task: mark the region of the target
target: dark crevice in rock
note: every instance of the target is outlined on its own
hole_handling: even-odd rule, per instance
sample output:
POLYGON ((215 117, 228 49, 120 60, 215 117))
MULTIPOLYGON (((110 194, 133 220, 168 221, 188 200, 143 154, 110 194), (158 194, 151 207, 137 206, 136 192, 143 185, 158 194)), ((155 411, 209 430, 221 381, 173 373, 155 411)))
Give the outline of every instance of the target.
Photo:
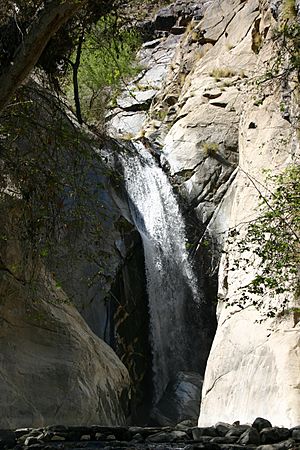
POLYGON ((222 154, 218 153, 217 153, 211 157, 213 158, 221 164, 225 166, 231 167, 235 167, 235 165, 233 164, 225 158, 222 154))
POLYGON ((134 94, 132 94, 132 98, 137 101, 137 103, 124 107, 123 107, 119 105, 118 106, 119 109, 124 112, 135 112, 148 111, 150 107, 152 100, 153 99, 150 99, 146 101, 142 101, 138 103, 138 100, 135 98, 134 94))
POLYGON ((223 108, 227 108, 225 107, 229 104, 226 102, 219 101, 221 102, 214 101, 210 101, 209 104, 213 106, 223 108))
POLYGON ((26 281, 20 278, 19 278, 12 272, 6 267, 0 267, 0 272, 3 272, 9 274, 11 276, 18 282, 25 286, 27 284, 26 281))
POLYGON ((122 235, 126 247, 130 249, 115 279, 111 292, 112 311, 110 328, 112 334, 111 339, 113 343, 112 346, 119 357, 128 369, 132 382, 132 390, 131 410, 132 420, 137 424, 143 424, 147 422, 148 417, 151 406, 153 389, 152 382, 152 361, 150 344, 149 339, 149 325, 148 298, 147 294, 144 261, 144 255, 142 242, 138 232, 134 229, 130 232, 122 235))

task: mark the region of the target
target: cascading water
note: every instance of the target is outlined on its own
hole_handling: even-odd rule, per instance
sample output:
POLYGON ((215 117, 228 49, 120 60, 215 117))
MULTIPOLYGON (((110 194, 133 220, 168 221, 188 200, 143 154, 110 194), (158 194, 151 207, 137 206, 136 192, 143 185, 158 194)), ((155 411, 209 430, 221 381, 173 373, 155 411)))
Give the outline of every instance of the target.
POLYGON ((196 281, 192 268, 188 260, 186 245, 184 222, 174 193, 167 177, 164 173, 156 164, 150 153, 144 147, 139 142, 134 153, 125 154, 121 156, 127 192, 130 200, 130 206, 133 219, 143 241, 150 315, 151 342, 153 355, 153 364, 155 399, 160 397, 172 375, 181 370, 190 370, 187 360, 193 346, 190 324, 186 316, 187 302, 199 302, 196 281))

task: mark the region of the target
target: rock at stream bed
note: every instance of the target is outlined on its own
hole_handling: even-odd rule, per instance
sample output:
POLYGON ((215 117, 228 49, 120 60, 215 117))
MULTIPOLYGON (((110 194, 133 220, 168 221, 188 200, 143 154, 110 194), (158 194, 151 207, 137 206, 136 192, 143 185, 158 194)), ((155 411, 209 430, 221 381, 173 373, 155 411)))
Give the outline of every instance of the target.
POLYGON ((191 424, 183 430, 179 430, 178 426, 160 427, 120 426, 119 427, 94 425, 90 426, 52 426, 41 428, 29 428, 15 431, 7 430, 0 430, 0 449, 31 450, 75 450, 79 449, 92 450, 100 449, 129 450, 201 450, 300 450, 300 442, 296 437, 300 426, 290 429, 275 427, 269 427, 259 431, 249 425, 218 423, 209 427, 198 428, 193 426, 190 421, 185 421, 186 425, 191 424), (280 441, 263 443, 266 430, 274 435, 280 441), (244 428, 244 433, 240 434, 244 428), (288 439, 284 438, 289 435, 288 439))
POLYGON ((203 380, 200 374, 193 372, 179 372, 169 383, 162 397, 152 410, 151 419, 153 423, 163 426, 174 426, 178 423, 188 419, 194 420, 196 423, 199 412, 200 399, 203 380))

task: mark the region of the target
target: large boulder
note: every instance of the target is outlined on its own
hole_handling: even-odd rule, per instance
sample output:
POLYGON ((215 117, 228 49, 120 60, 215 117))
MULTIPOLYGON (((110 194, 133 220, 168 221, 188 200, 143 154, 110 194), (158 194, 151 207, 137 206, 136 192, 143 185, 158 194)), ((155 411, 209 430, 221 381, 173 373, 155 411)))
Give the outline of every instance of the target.
MULTIPOLYGON (((11 121, 5 124, 13 133, 18 126, 18 133, 14 136, 14 159, 10 160, 11 150, 9 139, 2 139, 1 164, 0 233, 0 338, 1 384, 0 388, 1 410, 0 427, 7 428, 56 424, 94 424, 117 425, 126 423, 128 394, 130 384, 128 372, 115 354, 90 328, 96 321, 86 322, 75 307, 82 303, 88 306, 95 297, 88 287, 91 275, 99 272, 99 266, 115 272, 119 259, 113 252, 107 266, 99 253, 95 233, 89 232, 95 223, 92 219, 94 211, 88 209, 92 220, 79 230, 68 226, 65 219, 73 217, 69 202, 66 214, 62 213, 63 202, 53 202, 53 194, 59 182, 66 182, 65 174, 73 171, 76 158, 85 154, 94 157, 94 150, 89 139, 80 139, 75 152, 76 123, 72 123, 50 93, 34 83, 30 83, 31 100, 27 102, 33 107, 25 113, 31 120, 25 120, 23 109, 5 118, 11 121), (47 257, 60 262, 62 271, 48 261, 47 257), (51 167, 53 153, 53 144, 59 160, 51 167), (89 260, 83 257, 92 246, 89 260), (62 129, 69 138, 62 140, 62 129), (53 206, 51 215, 47 201, 53 206), (69 237, 69 246, 62 240, 69 237), (26 172, 29 166, 33 171, 26 172), (44 124, 39 127, 32 124, 44 124)), ((108 287, 98 279, 96 294, 102 288, 98 300, 98 332, 107 316, 104 306, 99 305, 108 287)), ((105 237, 106 244, 101 251, 109 251, 120 234, 115 230, 105 237)), ((83 188, 89 188, 94 180, 103 184, 104 178, 101 174, 103 164, 99 165, 99 179, 92 178, 83 188)), ((98 202, 94 202, 98 220, 103 216, 98 202)), ((109 225, 103 220, 102 233, 109 225)), ((66 199, 62 194, 55 198, 66 199)), ((80 175, 84 171, 80 165, 80 175)), ((68 190, 64 184, 64 193, 68 190)))
POLYGON ((129 381, 129 377, 126 369, 111 349, 102 341, 93 334, 80 315, 61 290, 57 289, 50 277, 46 276, 34 285, 29 285, 19 280, 5 269, 0 271, 0 315, 1 329, 0 333, 1 377, 0 393, 1 403, 1 411, 0 428, 11 428, 31 426, 37 427, 58 423, 84 425, 100 424, 105 425, 121 425, 126 422, 129 381))
POLYGON ((199 413, 199 405, 201 394, 203 379, 200 374, 193 372, 179 372, 168 384, 166 389, 162 397, 152 410, 151 417, 152 421, 157 425, 164 426, 173 426, 183 421, 188 420, 196 421, 199 413))

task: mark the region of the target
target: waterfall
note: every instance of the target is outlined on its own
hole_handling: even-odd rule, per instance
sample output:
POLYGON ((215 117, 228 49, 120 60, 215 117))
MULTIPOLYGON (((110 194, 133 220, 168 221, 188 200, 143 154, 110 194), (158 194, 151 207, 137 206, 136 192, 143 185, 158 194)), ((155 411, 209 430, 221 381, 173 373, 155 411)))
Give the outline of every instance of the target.
MULTIPOLYGON (((188 359, 193 347, 192 337, 189 320, 186 315, 188 301, 199 302, 197 284, 188 256, 186 248, 185 227, 178 203, 168 179, 149 152, 139 143, 135 143, 135 153, 130 152, 121 156, 124 173, 126 188, 130 202, 131 213, 136 226, 142 238, 144 248, 147 286, 149 302, 151 341, 153 356, 153 371, 155 395, 155 400, 159 399, 172 375, 181 370, 190 370, 188 359)), ((193 350, 193 359, 197 357, 193 350)))

